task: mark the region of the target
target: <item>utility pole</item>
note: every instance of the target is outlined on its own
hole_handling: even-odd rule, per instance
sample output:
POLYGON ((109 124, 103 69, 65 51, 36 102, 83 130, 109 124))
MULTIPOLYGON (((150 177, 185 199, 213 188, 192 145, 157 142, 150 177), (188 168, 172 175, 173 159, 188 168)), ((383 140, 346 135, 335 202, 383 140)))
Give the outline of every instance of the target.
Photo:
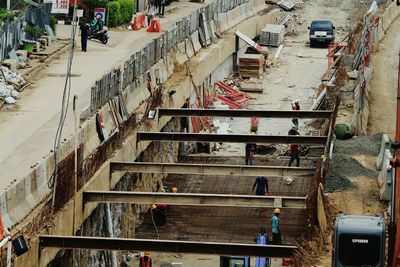
POLYGON ((10 10, 11 8, 10 1, 12 0, 7 0, 7 10, 10 10))

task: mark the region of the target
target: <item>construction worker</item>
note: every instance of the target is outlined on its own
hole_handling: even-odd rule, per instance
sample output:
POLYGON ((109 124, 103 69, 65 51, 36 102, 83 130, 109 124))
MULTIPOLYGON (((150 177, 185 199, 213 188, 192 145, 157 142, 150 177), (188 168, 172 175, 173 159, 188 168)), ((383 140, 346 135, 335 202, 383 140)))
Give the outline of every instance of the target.
POLYGON ((150 252, 145 252, 144 255, 139 258, 139 267, 152 267, 152 263, 151 254, 150 252))
POLYGON ((151 207, 151 215, 153 220, 157 227, 158 226, 163 226, 166 224, 166 220, 165 207, 162 203, 161 205, 152 204, 151 207))
POLYGON ((300 146, 297 144, 290 144, 289 146, 290 154, 290 158, 288 166, 290 167, 296 158, 296 166, 299 167, 300 161, 300 146))
MULTIPOLYGON (((296 100, 292 102, 291 107, 292 105, 292 110, 297 111, 301 110, 300 109, 299 100, 296 100)), ((298 129, 299 124, 298 122, 298 118, 294 118, 293 117, 292 122, 298 129)))
MULTIPOLYGON (((268 237, 266 233, 266 229, 263 227, 261 227, 260 231, 260 235, 259 233, 254 240, 256 244, 260 244, 265 245, 269 243, 269 241, 268 237)), ((270 266, 269 259, 264 257, 258 257, 256 258, 255 267, 268 267, 270 266)))
POLYGON ((281 236, 280 223, 280 219, 279 217, 281 212, 279 208, 277 208, 274 210, 274 214, 271 219, 272 233, 272 244, 279 245, 281 244, 281 236))
POLYGON ((265 176, 257 176, 253 185, 252 192, 256 188, 256 195, 259 195, 264 196, 266 193, 266 191, 269 195, 269 187, 268 178, 265 176), (255 187, 257 186, 257 188, 255 187))
POLYGON ((299 134, 298 130, 296 126, 292 126, 290 130, 288 131, 288 135, 300 135, 300 132, 299 134))
MULTIPOLYGON (((245 147, 245 156, 246 160, 245 164, 248 165, 253 165, 255 164, 255 160, 254 158, 256 150, 256 144, 253 144, 247 143, 245 147)), ((250 135, 254 135, 257 133, 251 130, 250 135)))
POLYGON ((177 193, 178 191, 177 187, 173 186, 171 189, 172 194, 173 193, 177 193))

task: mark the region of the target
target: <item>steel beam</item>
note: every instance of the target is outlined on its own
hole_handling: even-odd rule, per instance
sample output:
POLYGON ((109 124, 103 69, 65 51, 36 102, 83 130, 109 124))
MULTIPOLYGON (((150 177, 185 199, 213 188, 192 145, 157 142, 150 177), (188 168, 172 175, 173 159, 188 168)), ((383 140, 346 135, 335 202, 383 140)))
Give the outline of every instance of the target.
POLYGON ((211 109, 203 109, 173 108, 167 109, 161 108, 157 110, 158 112, 158 117, 166 116, 179 117, 200 117, 204 116, 209 117, 244 117, 277 118, 289 118, 312 119, 327 119, 331 117, 333 111, 311 111, 275 110, 251 110, 237 109, 233 110, 211 109))
POLYGON ((280 177, 285 176, 302 176, 313 175, 315 172, 315 168, 307 167, 268 166, 259 166, 237 165, 227 165, 205 164, 174 163, 136 162, 110 162, 110 172, 121 171, 135 173, 148 173, 177 174, 210 175, 244 176, 258 176, 260 175, 280 177))
POLYGON ((290 144, 325 145, 327 140, 327 136, 282 136, 260 135, 250 135, 228 134, 211 134, 189 133, 153 132, 137 132, 137 141, 172 141, 176 142, 183 141, 214 142, 233 143, 253 143, 276 144, 290 144))
POLYGON ((271 208, 281 208, 306 209, 306 197, 267 196, 242 195, 222 194, 211 194, 189 193, 170 193, 148 192, 134 192, 112 191, 85 191, 83 194, 83 202, 121 203, 144 204, 148 204, 161 203, 170 205, 191 206, 203 206, 226 207, 248 207, 271 208))
POLYGON ((77 249, 111 250, 128 251, 151 251, 181 253, 189 253, 215 255, 236 255, 249 256, 272 257, 292 257, 297 248, 296 246, 261 245, 255 244, 233 243, 203 242, 186 241, 164 240, 142 239, 115 238, 99 237, 65 236, 39 235, 39 244, 41 248, 77 249))

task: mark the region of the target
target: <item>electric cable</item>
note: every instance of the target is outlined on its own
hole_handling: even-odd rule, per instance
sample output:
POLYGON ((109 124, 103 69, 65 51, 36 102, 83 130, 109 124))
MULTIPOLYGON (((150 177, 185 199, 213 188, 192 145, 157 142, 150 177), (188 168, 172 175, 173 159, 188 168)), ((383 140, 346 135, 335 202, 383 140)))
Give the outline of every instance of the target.
POLYGON ((155 229, 157 235, 157 239, 160 239, 159 232, 157 226, 156 226, 153 214, 153 210, 154 209, 150 208, 151 216, 153 225, 155 229))
POLYGON ((57 129, 53 145, 54 170, 48 182, 48 187, 53 190, 52 202, 52 206, 54 209, 57 183, 58 173, 58 155, 61 144, 62 133, 67 115, 68 111, 69 103, 71 92, 71 74, 73 59, 74 57, 75 39, 77 27, 76 20, 76 0, 73 11, 73 21, 71 31, 70 47, 69 50, 67 65, 66 77, 64 85, 61 105, 61 109, 60 118, 57 129))

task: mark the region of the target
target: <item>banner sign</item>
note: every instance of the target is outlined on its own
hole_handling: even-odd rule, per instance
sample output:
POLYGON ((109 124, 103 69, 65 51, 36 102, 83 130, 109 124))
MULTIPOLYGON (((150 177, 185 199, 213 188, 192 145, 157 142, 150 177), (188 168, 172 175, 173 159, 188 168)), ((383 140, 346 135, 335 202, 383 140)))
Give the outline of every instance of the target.
POLYGON ((52 0, 51 2, 53 3, 51 13, 56 14, 68 14, 69 12, 69 0, 52 0))

